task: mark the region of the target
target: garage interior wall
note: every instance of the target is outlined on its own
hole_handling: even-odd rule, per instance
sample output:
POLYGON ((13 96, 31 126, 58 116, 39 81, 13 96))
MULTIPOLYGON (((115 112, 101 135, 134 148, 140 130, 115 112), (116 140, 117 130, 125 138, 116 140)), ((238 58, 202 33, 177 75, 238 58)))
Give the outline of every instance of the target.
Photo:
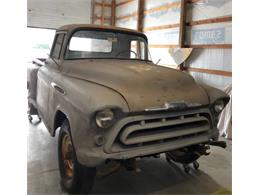
POLYGON ((74 23, 91 23, 91 0, 53 0, 27 0, 27 25, 28 27, 52 29, 56 29, 63 25, 74 23))
POLYGON ((232 83, 232 40, 231 36, 232 32, 232 0, 92 0, 92 23, 97 24, 110 25, 144 31, 147 36, 149 41, 149 48, 153 61, 156 62, 160 59, 159 65, 175 68, 178 66, 173 58, 173 54, 179 47, 179 43, 181 23, 181 7, 184 3, 185 17, 184 45, 181 47, 193 48, 192 53, 184 65, 185 69, 199 82, 206 83, 217 88, 224 89, 232 83), (138 29, 138 19, 140 16, 140 4, 143 4, 142 15, 142 24, 141 29, 138 29))
POLYGON ((231 75, 232 77, 232 32, 232 0, 209 0, 201 3, 200 2, 188 4, 187 11, 187 23, 196 24, 191 21, 204 21, 204 23, 199 25, 192 25, 187 28, 186 40, 188 45, 199 45, 194 50, 186 63, 189 68, 190 72, 196 80, 224 90, 228 86, 232 83, 231 75))
POLYGON ((112 11, 113 9, 112 4, 112 0, 94 0, 96 1, 92 1, 92 24, 103 25, 113 25, 112 16, 112 11))

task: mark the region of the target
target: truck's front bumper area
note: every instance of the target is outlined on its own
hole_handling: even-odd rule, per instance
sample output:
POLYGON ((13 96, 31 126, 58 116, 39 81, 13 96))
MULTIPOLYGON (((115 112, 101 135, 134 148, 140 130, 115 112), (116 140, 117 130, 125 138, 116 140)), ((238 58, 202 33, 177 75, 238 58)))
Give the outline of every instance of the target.
POLYGON ((102 163, 107 159, 112 159, 121 160, 144 156, 153 155, 185 147, 202 143, 208 143, 210 139, 216 140, 218 136, 218 129, 212 124, 213 118, 208 108, 200 108, 198 109, 193 109, 185 111, 175 111, 141 115, 129 116, 118 121, 104 136, 105 140, 105 144, 90 151, 82 150, 77 151, 78 160, 83 164, 90 166, 96 166, 102 163))

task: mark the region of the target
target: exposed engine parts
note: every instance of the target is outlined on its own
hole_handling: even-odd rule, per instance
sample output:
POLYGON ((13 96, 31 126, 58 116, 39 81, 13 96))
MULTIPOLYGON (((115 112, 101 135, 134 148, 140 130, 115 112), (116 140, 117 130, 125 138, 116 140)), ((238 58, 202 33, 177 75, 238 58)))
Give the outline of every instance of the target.
POLYGON ((200 144, 200 145, 191 146, 186 148, 184 148, 177 150, 171 151, 166 153, 166 159, 168 163, 169 163, 172 167, 174 163, 181 163, 185 172, 188 173, 190 172, 190 168, 189 164, 193 163, 193 167, 196 171, 199 167, 199 163, 197 161, 198 158, 203 155, 207 155, 211 154, 207 151, 211 148, 209 146, 204 144, 200 144))
POLYGON ((226 148, 226 142, 224 141, 216 141, 210 140, 210 141, 208 144, 208 145, 204 144, 201 144, 188 147, 177 150, 171 151, 166 153, 166 159, 168 163, 169 163, 172 167, 174 163, 181 163, 183 166, 184 171, 189 174, 191 167, 188 165, 192 163, 194 169, 197 170, 199 169, 199 164, 197 161, 198 158, 203 155, 208 155, 211 153, 208 151, 210 148, 209 144, 210 145, 217 146, 224 148, 226 148))

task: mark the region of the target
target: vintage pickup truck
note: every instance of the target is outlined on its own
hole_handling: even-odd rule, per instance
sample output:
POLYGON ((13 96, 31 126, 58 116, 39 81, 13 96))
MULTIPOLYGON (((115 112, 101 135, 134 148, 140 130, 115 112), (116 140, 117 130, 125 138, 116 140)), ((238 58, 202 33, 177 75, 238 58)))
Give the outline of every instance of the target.
POLYGON ((149 54, 147 37, 142 33, 132 30, 120 28, 78 24, 63 26, 57 30, 49 58, 45 62, 35 63, 39 66, 30 78, 29 89, 33 95, 29 99, 29 114, 35 113, 39 115, 52 136, 59 131, 58 146, 59 167, 63 189, 71 193, 89 192, 92 186, 99 167, 112 162, 118 164, 123 165, 129 169, 135 169, 135 159, 141 157, 156 157, 164 152, 168 161, 182 163, 186 171, 188 171, 188 164, 193 163, 194 167, 198 168, 197 159, 202 155, 208 155, 209 144, 225 147, 225 143, 218 141, 218 133, 217 124, 219 115, 229 100, 228 96, 223 92, 209 86, 197 84, 190 75, 181 71, 157 65, 152 62, 149 54))

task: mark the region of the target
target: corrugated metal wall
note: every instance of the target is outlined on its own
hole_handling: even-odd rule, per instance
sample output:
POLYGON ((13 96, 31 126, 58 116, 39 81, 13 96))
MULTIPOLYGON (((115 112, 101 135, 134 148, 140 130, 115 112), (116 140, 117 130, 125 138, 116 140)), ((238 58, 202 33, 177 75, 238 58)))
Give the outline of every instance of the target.
POLYGON ((94 0, 96 1, 92 1, 92 11, 93 9, 92 16, 92 24, 103 25, 111 25, 111 17, 112 13, 111 12, 111 8, 112 0, 94 0), (102 10, 103 8, 103 12, 102 10))
MULTIPOLYGON (((232 25, 231 21, 227 22, 199 25, 191 27, 188 27, 186 37, 187 43, 192 45, 209 44, 232 44, 232 25)), ((204 69, 217 70, 229 72, 232 72, 232 49, 228 48, 228 49, 221 48, 213 49, 206 48, 202 49, 195 48, 192 53, 190 57, 186 63, 186 65, 193 68, 204 69)), ((232 0, 204 0, 202 1, 198 1, 197 3, 189 4, 188 8, 187 19, 188 22, 193 21, 203 20, 211 18, 223 17, 232 15, 232 0)), ((210 74, 198 72, 191 72, 192 76, 197 80, 201 82, 206 83, 213 86, 221 89, 225 88, 232 83, 232 76, 223 76, 220 71, 220 74, 210 74)), ((199 71, 195 69, 194 71, 199 71)))
POLYGON ((179 27, 180 15, 180 7, 181 3, 180 0, 163 0, 159 1, 155 0, 145 1, 145 10, 147 10, 144 19, 144 33, 148 36, 150 47, 150 52, 152 56, 153 61, 156 62, 160 60, 159 64, 164 65, 171 66, 176 68, 176 64, 172 56, 174 50, 178 44, 179 36, 179 27))
POLYGON ((48 28, 55 29, 63 25, 74 23, 86 23, 86 24, 90 23, 91 13, 91 0, 34 0, 27 0, 27 26, 32 27, 44 28, 48 28))
MULTIPOLYGON (((187 0, 187 16, 186 20, 187 24, 186 31, 185 44, 189 47, 194 47, 193 51, 189 59, 185 62, 185 66, 189 67, 189 72, 197 81, 206 83, 221 89, 223 89, 232 82, 231 76, 232 74, 232 53, 231 49, 232 39, 232 0, 187 0)), ((176 68, 176 64, 173 58, 173 54, 178 47, 179 37, 181 0, 145 0, 144 22, 143 31, 148 37, 150 50, 154 63, 161 59, 159 64, 176 68)), ((134 29, 137 29, 137 20, 138 0, 116 0, 116 26, 134 29)))
MULTIPOLYGON (((203 69, 210 69, 231 72, 232 70, 232 53, 231 49, 194 49, 190 57, 187 61, 186 63, 189 67, 203 69)), ((191 71, 190 73, 196 80, 200 82, 209 84, 210 85, 223 90, 224 89, 229 85, 232 84, 232 78, 233 77, 214 74, 210 74, 198 72, 193 72, 191 71)))
POLYGON ((131 1, 130 3, 122 4, 121 6, 120 4, 126 1, 124 0, 117 0, 116 3, 118 5, 120 5, 120 6, 116 6, 116 18, 117 18, 116 22, 116 26, 121 27, 133 29, 137 30, 137 14, 138 4, 138 0, 131 1), (126 16, 133 16, 131 17, 124 17, 126 16))
MULTIPOLYGON (((231 76, 232 74, 232 54, 231 50, 232 38, 232 0, 186 0, 187 4, 186 8, 187 9, 185 46, 194 48, 190 57, 185 63, 189 71, 194 77, 198 81, 207 83, 216 87, 223 89, 232 82, 231 76)), ((93 1, 89 0, 54 0, 56 1, 47 0, 43 1, 39 0, 28 0, 28 26, 46 28, 58 28, 59 26, 71 23, 91 23, 105 25, 112 25, 112 20, 113 0, 97 0, 93 1)), ((179 38, 181 0, 144 0, 144 11, 143 30, 149 40, 149 46, 153 61, 156 62, 160 59, 159 64, 176 68, 176 64, 173 55, 178 48, 179 38)), ((138 7, 139 0, 115 0, 115 26, 137 29, 138 7)))

